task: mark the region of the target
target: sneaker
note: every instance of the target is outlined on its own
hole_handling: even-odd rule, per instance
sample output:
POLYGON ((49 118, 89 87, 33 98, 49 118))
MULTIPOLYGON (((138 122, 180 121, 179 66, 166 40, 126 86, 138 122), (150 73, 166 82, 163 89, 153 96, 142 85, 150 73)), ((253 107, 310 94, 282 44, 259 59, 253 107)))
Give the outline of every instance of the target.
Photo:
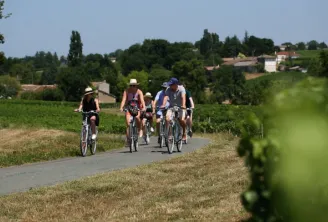
POLYGON ((152 127, 151 126, 150 130, 153 134, 154 131, 154 128, 152 127))
POLYGON ((191 129, 188 133, 188 134, 190 137, 191 139, 193 134, 192 130, 191 129))
POLYGON ((96 134, 93 134, 92 136, 92 140, 95 140, 97 138, 96 134))

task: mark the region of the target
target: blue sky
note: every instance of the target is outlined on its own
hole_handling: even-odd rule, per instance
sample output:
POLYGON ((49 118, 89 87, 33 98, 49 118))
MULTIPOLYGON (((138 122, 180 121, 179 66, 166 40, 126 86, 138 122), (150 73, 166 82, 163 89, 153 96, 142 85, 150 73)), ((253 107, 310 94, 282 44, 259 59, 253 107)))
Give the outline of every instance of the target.
POLYGON ((328 31, 327 27, 328 15, 328 0, 235 0, 231 1, 207 0, 92 0, 5 0, 5 12, 13 14, 9 19, 1 20, 1 32, 6 36, 6 43, 0 46, 0 51, 4 51, 7 56, 22 57, 26 55, 34 55, 36 51, 47 51, 56 52, 60 55, 67 55, 68 51, 71 31, 76 30, 80 32, 84 46, 84 54, 93 53, 108 53, 120 48, 124 49, 135 43, 140 43, 146 38, 163 38, 171 41, 189 41, 194 42, 200 39, 205 28, 212 32, 218 33, 222 41, 226 36, 235 34, 242 39, 245 30, 254 36, 272 38, 276 45, 289 40, 293 42, 315 40, 328 42, 328 31))

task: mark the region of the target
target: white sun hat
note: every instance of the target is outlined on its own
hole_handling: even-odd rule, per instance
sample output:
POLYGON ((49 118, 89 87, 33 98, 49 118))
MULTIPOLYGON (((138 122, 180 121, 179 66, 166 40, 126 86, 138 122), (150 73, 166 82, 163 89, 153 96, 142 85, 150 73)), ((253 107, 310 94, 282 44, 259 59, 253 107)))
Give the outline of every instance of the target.
POLYGON ((85 90, 85 94, 83 95, 86 95, 94 93, 92 88, 91 87, 87 87, 85 90))
POLYGON ((152 98, 152 96, 150 92, 147 92, 144 97, 152 98))
POLYGON ((136 79, 130 79, 129 85, 139 85, 139 84, 136 79))

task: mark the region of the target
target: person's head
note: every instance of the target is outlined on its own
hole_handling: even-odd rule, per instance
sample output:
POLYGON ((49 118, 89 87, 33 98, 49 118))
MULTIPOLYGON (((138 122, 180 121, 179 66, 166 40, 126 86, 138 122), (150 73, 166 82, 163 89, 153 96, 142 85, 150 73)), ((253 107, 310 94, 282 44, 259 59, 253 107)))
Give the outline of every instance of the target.
POLYGON ((94 92, 92 88, 90 87, 86 87, 88 88, 85 88, 84 98, 86 99, 90 99, 93 95, 94 92))
POLYGON ((129 88, 136 89, 136 91, 139 84, 136 79, 130 79, 129 86, 129 88))
POLYGON ((152 96, 150 92, 147 92, 144 96, 145 101, 148 101, 152 99, 152 96))
POLYGON ((179 82, 178 79, 174 78, 171 78, 169 82, 168 83, 169 87, 173 90, 176 91, 178 87, 179 82))
POLYGON ((164 82, 161 86, 163 91, 164 90, 165 90, 169 87, 167 82, 164 82))

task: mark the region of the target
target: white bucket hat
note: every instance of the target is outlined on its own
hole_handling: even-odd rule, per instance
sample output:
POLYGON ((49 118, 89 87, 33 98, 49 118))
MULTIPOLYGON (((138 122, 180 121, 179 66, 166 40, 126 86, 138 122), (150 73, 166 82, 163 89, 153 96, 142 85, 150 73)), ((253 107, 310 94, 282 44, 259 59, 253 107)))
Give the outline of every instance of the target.
POLYGON ((85 94, 83 95, 86 95, 94 93, 92 88, 91 87, 87 87, 85 90, 85 94))
POLYGON ((144 97, 152 98, 152 96, 150 92, 147 92, 144 97))
POLYGON ((138 84, 136 79, 130 79, 129 85, 139 85, 139 82, 138 84))

